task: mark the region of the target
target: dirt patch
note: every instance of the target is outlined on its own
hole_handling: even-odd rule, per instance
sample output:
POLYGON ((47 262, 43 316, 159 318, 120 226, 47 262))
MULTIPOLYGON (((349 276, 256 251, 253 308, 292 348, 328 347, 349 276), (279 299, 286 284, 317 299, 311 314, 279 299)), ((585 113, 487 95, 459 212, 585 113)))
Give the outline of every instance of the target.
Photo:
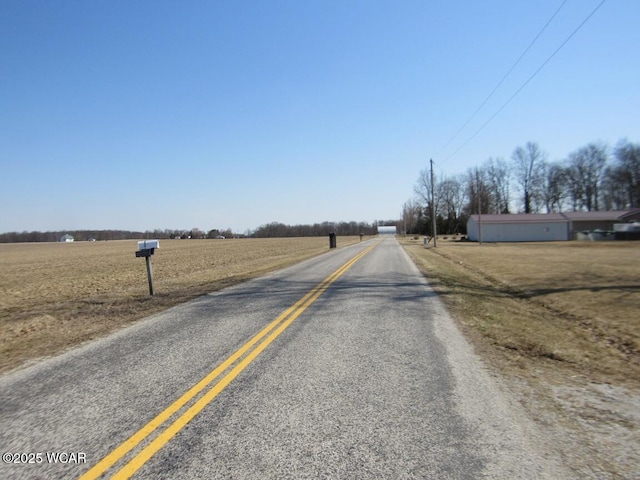
POLYGON ((482 245, 454 242, 438 242, 438 249, 426 249, 417 241, 407 239, 400 242, 440 296, 477 351, 506 383, 530 414, 544 429, 551 443, 581 477, 603 479, 640 478, 640 348, 640 282, 640 244, 631 242, 601 244, 569 242, 537 244, 496 244, 482 245))
MULTIPOLYGON (((328 238, 322 237, 303 238, 270 239, 184 240, 163 240, 160 248, 152 258, 156 295, 149 297, 145 261, 134 256, 138 241, 12 244, 0 244, 0 374, 42 357, 53 355, 84 342, 104 335, 154 313, 194 298, 301 261, 329 250, 328 238)), ((338 248, 360 241, 357 237, 337 237, 338 248)))

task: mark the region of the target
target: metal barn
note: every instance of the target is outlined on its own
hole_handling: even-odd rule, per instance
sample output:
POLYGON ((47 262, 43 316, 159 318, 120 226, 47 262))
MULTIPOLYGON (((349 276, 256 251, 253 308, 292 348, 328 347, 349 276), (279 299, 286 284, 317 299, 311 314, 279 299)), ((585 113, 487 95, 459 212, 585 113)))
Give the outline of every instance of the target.
POLYGON ((617 223, 625 223, 640 220, 640 209, 622 211, 577 212, 542 214, 503 214, 471 215, 467 223, 467 238, 472 241, 480 241, 480 235, 483 242, 521 242, 562 241, 573 240, 580 231, 600 229, 605 230, 613 230, 613 225, 617 223))
POLYGON ((467 222, 467 236, 469 240, 479 241, 481 233, 483 242, 516 242, 539 241, 560 241, 569 239, 568 222, 561 214, 504 214, 500 215, 472 215, 467 222))

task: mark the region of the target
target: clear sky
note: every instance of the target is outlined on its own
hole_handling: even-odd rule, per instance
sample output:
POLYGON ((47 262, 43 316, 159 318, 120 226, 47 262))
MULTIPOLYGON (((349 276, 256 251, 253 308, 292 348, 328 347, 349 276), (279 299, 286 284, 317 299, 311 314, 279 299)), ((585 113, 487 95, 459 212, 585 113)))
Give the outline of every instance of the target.
POLYGON ((0 231, 83 229, 230 228, 240 233, 275 220, 286 224, 399 218, 402 204, 411 197, 417 177, 433 156, 437 175, 462 173, 492 157, 508 158, 516 147, 535 140, 556 161, 589 142, 601 141, 613 146, 621 139, 640 142, 640 0, 608 0, 517 96, 471 141, 459 148, 510 98, 601 2, 597 0, 568 0, 545 31, 488 102, 453 141, 448 142, 495 87, 564 0, 368 0, 212 1, 0 0, 0 231))

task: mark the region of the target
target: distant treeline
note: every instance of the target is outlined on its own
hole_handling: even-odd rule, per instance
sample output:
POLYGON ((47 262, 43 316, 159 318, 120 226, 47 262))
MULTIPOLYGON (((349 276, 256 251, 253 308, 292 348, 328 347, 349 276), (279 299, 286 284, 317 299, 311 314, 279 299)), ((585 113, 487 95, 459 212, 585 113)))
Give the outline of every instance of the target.
POLYGON ((69 235, 73 237, 75 241, 87 241, 91 239, 100 240, 147 239, 145 232, 136 232, 120 230, 67 230, 65 231, 50 231, 44 232, 36 231, 10 232, 0 234, 0 243, 42 242, 58 242, 65 235, 69 235))
POLYGON ((49 242, 59 242, 64 235, 71 235, 75 241, 97 241, 135 239, 173 239, 178 238, 182 239, 227 238, 252 237, 256 238, 322 236, 332 233, 339 235, 370 235, 377 234, 377 225, 397 225, 396 220, 369 223, 363 222, 326 222, 309 225, 287 225, 275 222, 260 226, 253 232, 248 232, 243 235, 237 234, 228 229, 224 230, 213 229, 207 232, 194 228, 189 230, 166 229, 141 232, 125 230, 73 230, 41 232, 37 231, 9 232, 0 234, 0 243, 49 242))
MULTIPOLYGON (((376 234, 378 222, 371 223, 351 221, 353 222, 330 222, 316 223, 312 225, 287 225, 275 222, 260 226, 253 232, 252 236, 257 238, 280 237, 298 237, 321 236, 327 235, 332 232, 338 235, 360 235, 358 234, 371 235, 376 234)), ((396 221, 380 222, 380 224, 385 224, 396 225, 396 221)))
POLYGON ((40 232, 36 231, 29 232, 25 231, 21 232, 12 232, 0 234, 0 243, 48 242, 59 242, 63 236, 70 235, 76 241, 99 241, 114 240, 137 239, 173 239, 178 238, 182 239, 215 238, 222 235, 228 238, 232 236, 243 236, 233 234, 230 230, 221 231, 217 229, 213 229, 207 233, 196 228, 189 230, 168 229, 148 231, 142 232, 138 231, 120 230, 73 230, 40 232))

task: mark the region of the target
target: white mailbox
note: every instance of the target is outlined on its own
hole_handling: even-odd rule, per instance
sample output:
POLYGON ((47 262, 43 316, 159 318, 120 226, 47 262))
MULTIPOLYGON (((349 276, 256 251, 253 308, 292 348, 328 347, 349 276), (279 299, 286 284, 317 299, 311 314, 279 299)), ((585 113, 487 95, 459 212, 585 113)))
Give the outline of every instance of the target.
POLYGON ((147 272, 149 287, 150 295, 154 295, 153 276, 151 261, 150 257, 154 254, 155 249, 159 248, 159 240, 156 239, 152 240, 146 240, 138 242, 138 248, 139 250, 135 252, 136 258, 144 257, 146 261, 147 272))
POLYGON ((138 249, 140 250, 155 249, 159 248, 159 240, 155 239, 156 240, 149 240, 139 241, 138 244, 138 249))

